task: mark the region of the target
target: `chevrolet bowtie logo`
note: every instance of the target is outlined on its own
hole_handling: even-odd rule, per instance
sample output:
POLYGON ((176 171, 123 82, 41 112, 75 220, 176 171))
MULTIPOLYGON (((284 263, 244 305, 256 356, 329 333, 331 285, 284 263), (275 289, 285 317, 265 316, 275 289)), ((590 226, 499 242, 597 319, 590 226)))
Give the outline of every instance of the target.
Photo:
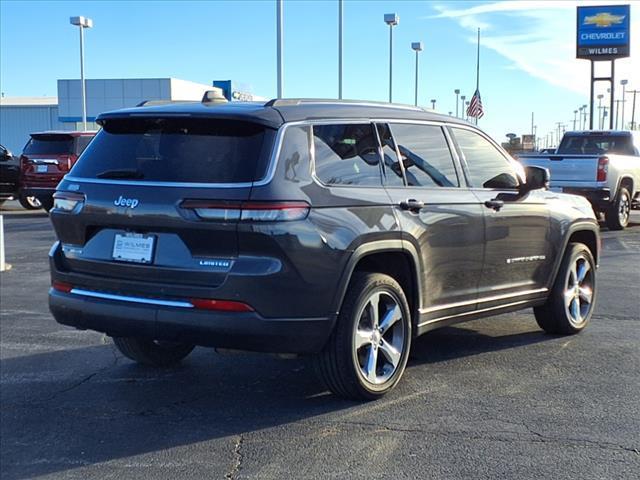
POLYGON ((584 17, 583 25, 594 25, 597 27, 609 27, 613 25, 622 23, 625 18, 625 15, 614 15, 610 13, 606 12, 602 12, 595 15, 589 16, 584 17))

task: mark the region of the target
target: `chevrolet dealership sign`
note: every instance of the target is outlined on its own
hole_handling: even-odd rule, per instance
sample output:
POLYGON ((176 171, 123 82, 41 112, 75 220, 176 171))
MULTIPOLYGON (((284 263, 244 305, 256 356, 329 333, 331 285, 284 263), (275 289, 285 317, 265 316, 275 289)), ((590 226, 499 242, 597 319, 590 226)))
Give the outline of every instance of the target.
POLYGON ((577 8, 577 58, 584 58, 594 60, 610 60, 629 56, 630 5, 618 5, 616 6, 593 6, 577 8))

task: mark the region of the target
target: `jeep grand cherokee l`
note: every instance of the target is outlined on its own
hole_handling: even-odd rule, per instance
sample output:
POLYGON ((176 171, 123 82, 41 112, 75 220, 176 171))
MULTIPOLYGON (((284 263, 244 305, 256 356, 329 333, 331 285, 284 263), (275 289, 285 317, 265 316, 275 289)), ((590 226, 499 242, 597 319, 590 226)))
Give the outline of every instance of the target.
POLYGON ((344 397, 374 399, 396 386, 405 368, 413 338, 443 325, 531 307, 542 330, 571 335, 587 326, 595 306, 596 272, 600 241, 595 215, 585 198, 547 191, 548 171, 533 166, 524 171, 489 136, 462 120, 413 108, 381 104, 276 99, 262 103, 188 104, 128 109, 99 115, 101 130, 57 189, 51 217, 58 239, 50 253, 51 276, 50 308, 58 323, 108 333, 125 356, 145 364, 164 366, 181 361, 197 345, 270 352, 313 355, 319 376, 330 390, 344 397))

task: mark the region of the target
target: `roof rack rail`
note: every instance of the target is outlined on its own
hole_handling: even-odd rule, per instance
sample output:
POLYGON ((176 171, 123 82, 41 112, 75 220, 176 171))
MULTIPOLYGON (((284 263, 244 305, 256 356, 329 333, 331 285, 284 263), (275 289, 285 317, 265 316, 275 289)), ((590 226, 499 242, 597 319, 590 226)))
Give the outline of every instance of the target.
POLYGON ((374 101, 360 100, 349 100, 327 99, 303 98, 276 98, 268 101, 263 105, 266 107, 291 106, 305 104, 342 104, 368 106, 395 108, 420 111, 424 111, 424 108, 411 105, 374 101))

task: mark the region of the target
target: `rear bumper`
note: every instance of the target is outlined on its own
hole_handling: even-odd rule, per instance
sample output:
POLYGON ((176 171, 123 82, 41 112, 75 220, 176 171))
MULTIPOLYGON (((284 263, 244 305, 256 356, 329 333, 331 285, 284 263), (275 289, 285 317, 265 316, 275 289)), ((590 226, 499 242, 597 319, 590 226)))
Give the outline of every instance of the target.
POLYGON ((274 319, 261 317, 257 312, 239 313, 214 312, 186 308, 144 305, 124 301, 101 299, 70 293, 64 293, 51 289, 49 293, 49 307, 57 323, 81 329, 90 329, 118 337, 142 337, 152 339, 183 342, 197 345, 275 353, 315 353, 321 351, 331 332, 335 318, 274 319))
POLYGON ((573 194, 585 197, 592 205, 597 210, 602 210, 608 207, 612 201, 610 189, 606 188, 597 188, 575 187, 562 187, 563 193, 573 194))

